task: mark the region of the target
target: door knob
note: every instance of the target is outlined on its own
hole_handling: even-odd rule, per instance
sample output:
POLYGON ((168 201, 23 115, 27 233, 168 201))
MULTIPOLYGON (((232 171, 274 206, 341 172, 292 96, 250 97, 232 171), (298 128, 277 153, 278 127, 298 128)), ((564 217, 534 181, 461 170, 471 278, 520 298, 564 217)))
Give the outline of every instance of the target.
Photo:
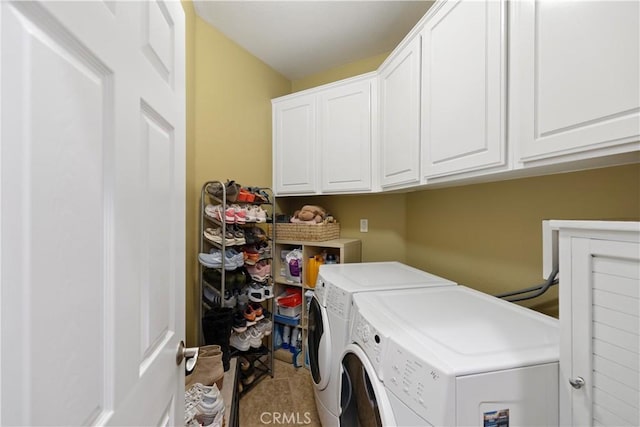
POLYGON ((569 382, 573 388, 578 389, 582 388, 585 384, 585 382, 583 378, 581 377, 577 377, 575 378, 571 378, 570 377, 569 382))
POLYGON ((199 351, 199 347, 193 347, 189 348, 185 347, 184 341, 180 341, 177 352, 176 357, 176 362, 179 366, 186 357, 186 369, 188 373, 194 368, 197 361, 199 351))

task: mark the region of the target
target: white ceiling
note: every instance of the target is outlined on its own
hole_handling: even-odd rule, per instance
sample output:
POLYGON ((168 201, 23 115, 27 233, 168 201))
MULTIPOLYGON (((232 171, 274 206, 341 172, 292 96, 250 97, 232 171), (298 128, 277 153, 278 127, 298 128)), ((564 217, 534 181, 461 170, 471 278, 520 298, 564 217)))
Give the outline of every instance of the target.
POLYGON ((294 80, 341 65, 391 51, 404 37, 424 14, 433 2, 420 0, 408 1, 391 0, 383 1, 345 1, 341 0, 325 1, 294 0, 284 1, 216 1, 194 0, 195 9, 199 16, 254 55, 289 79, 294 80))

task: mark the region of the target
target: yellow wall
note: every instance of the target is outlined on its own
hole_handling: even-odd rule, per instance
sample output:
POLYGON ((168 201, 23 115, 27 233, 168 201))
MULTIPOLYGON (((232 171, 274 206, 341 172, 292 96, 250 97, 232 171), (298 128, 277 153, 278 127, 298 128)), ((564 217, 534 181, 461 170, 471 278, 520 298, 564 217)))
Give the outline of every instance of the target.
POLYGON ((376 195, 352 195, 279 198, 279 203, 284 212, 291 214, 306 204, 312 204, 322 206, 336 218, 340 224, 341 238, 356 238, 362 240, 362 261, 383 261, 390 260, 405 261, 406 216, 406 194, 378 194, 376 195), (368 219, 369 233, 360 233, 359 228, 360 219, 368 219))
POLYGON ((292 92, 297 92, 306 89, 341 80, 350 77, 376 70, 388 56, 389 52, 337 67, 318 73, 306 77, 301 79, 292 81, 292 92))
POLYGON ((183 1, 186 17, 187 47, 187 140, 187 248, 186 252, 187 272, 186 282, 187 316, 186 322, 188 346, 197 343, 197 270, 200 190, 203 183, 209 180, 222 180, 233 179, 244 185, 271 187, 271 99, 291 92, 291 82, 230 40, 196 15, 191 2, 183 1))
MULTIPOLYGON (((496 293, 528 287, 542 282, 542 259, 541 220, 546 219, 596 219, 600 220, 627 219, 640 220, 640 165, 636 164, 594 170, 418 192, 407 194, 406 245, 407 263, 488 293, 496 293)), ((547 296, 522 303, 552 315, 557 315, 557 286, 547 296)))

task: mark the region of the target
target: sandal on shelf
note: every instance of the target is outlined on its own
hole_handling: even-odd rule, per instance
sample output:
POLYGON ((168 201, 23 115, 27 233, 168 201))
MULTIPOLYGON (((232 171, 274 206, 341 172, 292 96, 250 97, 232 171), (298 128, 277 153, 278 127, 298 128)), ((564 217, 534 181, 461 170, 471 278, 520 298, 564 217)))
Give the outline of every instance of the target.
POLYGON ((206 190, 209 194, 219 199, 223 200, 223 195, 226 191, 226 196, 227 202, 235 202, 238 198, 238 194, 240 190, 241 186, 232 180, 227 180, 224 186, 224 191, 221 183, 217 182, 211 183, 207 185, 206 190))

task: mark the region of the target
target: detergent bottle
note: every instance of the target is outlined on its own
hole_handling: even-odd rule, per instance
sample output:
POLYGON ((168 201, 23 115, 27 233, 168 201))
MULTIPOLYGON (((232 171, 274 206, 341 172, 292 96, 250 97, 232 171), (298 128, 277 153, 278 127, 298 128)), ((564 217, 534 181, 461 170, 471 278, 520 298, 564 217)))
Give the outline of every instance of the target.
POLYGON ((320 265, 323 263, 323 259, 321 255, 310 256, 307 262, 307 286, 314 288, 316 283, 320 265))

